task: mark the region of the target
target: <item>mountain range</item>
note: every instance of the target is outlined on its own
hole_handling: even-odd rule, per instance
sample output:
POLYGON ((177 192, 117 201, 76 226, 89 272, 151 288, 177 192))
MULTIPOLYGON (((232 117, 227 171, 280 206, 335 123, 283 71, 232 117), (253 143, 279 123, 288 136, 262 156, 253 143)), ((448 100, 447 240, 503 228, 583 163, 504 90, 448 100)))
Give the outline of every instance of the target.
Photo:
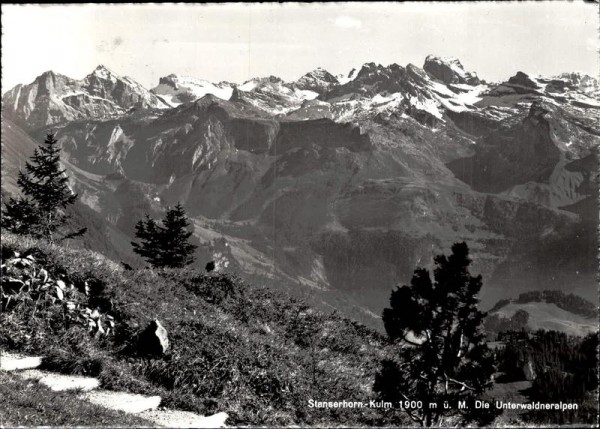
POLYGON ((122 77, 102 65, 80 81, 49 71, 26 85, 18 85, 3 94, 2 144, 3 148, 2 189, 16 194, 15 173, 49 129, 56 132, 73 188, 80 196, 79 217, 94 224, 85 246, 142 267, 129 248, 135 224, 146 212, 159 217, 164 208, 181 200, 194 222, 196 239, 202 244, 198 259, 202 264, 218 251, 230 260, 230 267, 250 282, 282 288, 374 326, 395 284, 408 283, 416 266, 433 268, 432 256, 447 251, 453 242, 467 241, 474 261, 472 271, 483 275, 482 299, 485 305, 528 290, 560 289, 595 301, 598 206, 598 148, 600 141, 600 86, 595 78, 576 72, 552 77, 534 76, 520 71, 505 82, 488 83, 456 59, 428 56, 422 67, 368 63, 341 77, 319 68, 290 83, 273 76, 252 79, 242 84, 209 81, 172 74, 162 78, 150 91, 129 77, 122 77))

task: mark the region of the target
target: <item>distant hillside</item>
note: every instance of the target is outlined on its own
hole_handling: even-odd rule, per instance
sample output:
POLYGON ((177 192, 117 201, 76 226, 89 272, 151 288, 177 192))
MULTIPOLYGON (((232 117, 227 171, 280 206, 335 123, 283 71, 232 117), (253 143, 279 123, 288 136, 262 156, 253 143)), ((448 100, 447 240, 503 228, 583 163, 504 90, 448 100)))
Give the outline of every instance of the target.
POLYGON ((521 294, 515 299, 506 299, 498 301, 494 307, 489 311, 486 326, 488 332, 496 333, 504 331, 525 329, 534 330, 542 329, 547 330, 554 330, 571 335, 583 336, 587 334, 598 330, 598 310, 592 303, 578 296, 558 291, 545 290, 528 292, 521 294))

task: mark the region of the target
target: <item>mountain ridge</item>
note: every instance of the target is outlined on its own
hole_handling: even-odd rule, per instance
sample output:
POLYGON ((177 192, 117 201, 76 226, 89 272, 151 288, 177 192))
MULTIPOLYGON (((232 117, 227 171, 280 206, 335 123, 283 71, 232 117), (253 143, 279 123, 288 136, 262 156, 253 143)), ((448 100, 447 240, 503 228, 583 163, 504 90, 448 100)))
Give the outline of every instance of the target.
MULTIPOLYGON (((415 266, 432 267, 432 257, 447 250, 454 241, 467 241, 474 255, 474 268, 484 276, 483 299, 489 304, 514 293, 549 286, 590 297, 594 294, 598 151, 600 136, 597 81, 571 72, 552 79, 517 73, 505 82, 486 83, 464 68, 459 60, 428 57, 430 72, 411 64, 383 66, 371 62, 342 80, 319 68, 290 83, 273 76, 248 80, 240 85, 224 82, 217 84, 173 74, 162 78, 149 97, 159 97, 174 107, 103 110, 106 101, 64 107, 67 114, 51 116, 47 101, 57 98, 33 97, 30 111, 14 109, 16 97, 3 98, 4 114, 36 141, 41 141, 46 127, 37 120, 51 118, 77 192, 88 207, 124 236, 133 235, 133 221, 145 212, 160 213, 166 206, 182 200, 196 227, 195 237, 210 251, 226 251, 242 275, 254 281, 310 294, 321 306, 337 308, 373 326, 394 285, 408 281, 415 266)), ((88 96, 131 106, 136 81, 114 77, 128 91, 120 95, 111 73, 100 66, 96 76, 83 83, 49 75, 40 80, 62 90, 84 85, 88 96)), ((19 145, 16 138, 2 145, 19 145)))

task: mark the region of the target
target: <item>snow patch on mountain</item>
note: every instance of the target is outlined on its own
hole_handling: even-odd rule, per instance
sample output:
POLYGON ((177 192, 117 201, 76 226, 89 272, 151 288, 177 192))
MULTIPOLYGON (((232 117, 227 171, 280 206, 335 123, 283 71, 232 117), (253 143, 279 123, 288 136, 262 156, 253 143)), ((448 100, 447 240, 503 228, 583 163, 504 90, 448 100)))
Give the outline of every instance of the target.
POLYGON ((187 76, 180 76, 173 74, 159 79, 159 85, 151 90, 155 94, 159 95, 173 106, 177 106, 185 102, 192 101, 203 97, 206 95, 211 94, 223 100, 229 100, 233 92, 233 85, 225 83, 215 84, 208 81, 187 76))
POLYGON ((442 113, 439 109, 438 104, 434 101, 429 99, 410 96, 408 99, 411 105, 420 110, 426 111, 439 119, 442 119, 442 113))
POLYGON ((114 83, 118 80, 116 76, 113 72, 103 65, 100 65, 96 67, 96 69, 91 74, 105 80, 108 80, 114 83))
POLYGON ((250 80, 243 83, 243 84, 238 86, 238 89, 247 92, 251 91, 257 87, 259 82, 256 80, 250 80))
POLYGON ((356 68, 353 68, 347 75, 341 74, 337 75, 336 77, 340 85, 344 85, 357 78, 358 73, 356 68))

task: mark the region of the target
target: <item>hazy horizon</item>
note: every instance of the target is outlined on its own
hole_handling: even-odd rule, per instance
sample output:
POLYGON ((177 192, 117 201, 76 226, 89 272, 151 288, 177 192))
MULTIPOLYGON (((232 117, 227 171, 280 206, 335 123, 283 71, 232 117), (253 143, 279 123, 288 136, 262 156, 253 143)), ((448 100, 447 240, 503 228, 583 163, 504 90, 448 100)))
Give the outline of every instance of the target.
POLYGON ((101 63, 118 74, 130 76, 149 89, 158 85, 159 78, 173 73, 218 82, 223 80, 240 83, 253 77, 275 75, 289 82, 318 67, 322 67, 334 74, 346 74, 353 68, 368 62, 405 65, 412 63, 420 67, 428 54, 458 57, 466 69, 489 81, 505 80, 519 71, 550 76, 564 72, 577 71, 598 77, 598 5, 584 3, 554 2, 493 3, 475 2, 467 3, 377 3, 295 4, 132 5, 2 5, 2 93, 20 83, 27 84, 48 69, 76 79, 82 79, 101 63))

